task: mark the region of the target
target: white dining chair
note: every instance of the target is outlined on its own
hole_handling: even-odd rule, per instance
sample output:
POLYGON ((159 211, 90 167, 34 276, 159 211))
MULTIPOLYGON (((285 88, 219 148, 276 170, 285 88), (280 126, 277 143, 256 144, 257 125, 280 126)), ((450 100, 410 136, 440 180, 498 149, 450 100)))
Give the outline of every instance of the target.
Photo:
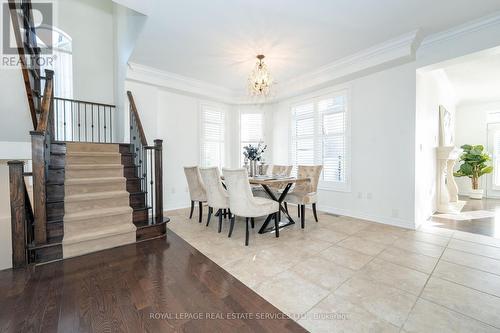
POLYGON ((191 219, 194 211, 195 202, 198 202, 199 206, 199 223, 203 222, 202 221, 203 203, 207 201, 206 191, 198 166, 194 166, 192 167, 184 167, 184 171, 186 176, 191 202, 191 209, 189 218, 191 219))
POLYGON ((219 220, 218 230, 219 234, 222 230, 222 219, 227 216, 227 214, 231 215, 231 211, 229 209, 229 197, 226 190, 222 185, 220 172, 218 167, 212 167, 208 168, 204 168, 200 169, 201 176, 206 189, 206 193, 208 208, 209 209, 208 214, 206 226, 209 226, 210 220, 212 215, 215 211, 218 216, 219 220))
POLYGON ((223 169, 223 174, 229 197, 229 204, 232 214, 230 222, 230 228, 228 237, 231 237, 233 230, 236 216, 242 217, 246 217, 246 230, 245 245, 248 246, 249 240, 249 223, 252 218, 264 216, 272 216, 275 222, 275 230, 276 237, 279 237, 279 228, 277 216, 277 212, 279 211, 279 204, 272 200, 253 196, 249 182, 246 169, 237 169, 233 170, 227 169, 223 169))
POLYGON ((323 168, 322 164, 318 166, 298 166, 297 178, 300 179, 308 178, 310 182, 298 183, 293 189, 285 198, 285 202, 297 204, 299 216, 301 219, 301 228, 305 228, 305 206, 311 203, 315 221, 318 222, 316 206, 318 198, 317 197, 317 192, 319 180, 323 168))

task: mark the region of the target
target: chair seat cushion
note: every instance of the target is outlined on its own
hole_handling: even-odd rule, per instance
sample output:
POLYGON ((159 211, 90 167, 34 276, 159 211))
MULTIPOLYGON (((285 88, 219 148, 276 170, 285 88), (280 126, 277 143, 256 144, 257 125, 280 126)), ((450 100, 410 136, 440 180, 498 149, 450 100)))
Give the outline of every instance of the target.
POLYGON ((302 205, 312 204, 317 202, 317 194, 316 192, 312 193, 308 193, 292 192, 287 195, 284 201, 290 203, 302 205))
POLYGON ((279 208, 279 204, 275 201, 270 199, 258 197, 254 197, 254 202, 258 209, 249 216, 247 217, 256 217, 263 216, 278 212, 279 208))

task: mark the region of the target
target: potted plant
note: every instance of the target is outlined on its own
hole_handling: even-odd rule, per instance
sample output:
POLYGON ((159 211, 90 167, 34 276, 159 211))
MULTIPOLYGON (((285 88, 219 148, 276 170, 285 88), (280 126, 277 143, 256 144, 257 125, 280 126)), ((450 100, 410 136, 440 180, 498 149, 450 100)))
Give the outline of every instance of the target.
POLYGON ((249 160, 250 164, 250 172, 249 170, 250 177, 254 177, 256 175, 257 171, 257 162, 262 160, 263 156, 262 156, 266 149, 267 149, 267 145, 263 145, 260 141, 257 146, 252 146, 251 144, 247 146, 243 147, 244 152, 243 153, 245 157, 246 160, 249 160))
POLYGON ((482 199, 484 190, 479 188, 479 178, 485 174, 489 174, 493 171, 493 167, 489 165, 490 157, 482 145, 463 145, 462 148, 464 152, 460 157, 460 162, 462 162, 458 171, 454 173, 454 177, 467 177, 471 179, 472 186, 472 190, 470 194, 470 198, 475 199, 482 199))

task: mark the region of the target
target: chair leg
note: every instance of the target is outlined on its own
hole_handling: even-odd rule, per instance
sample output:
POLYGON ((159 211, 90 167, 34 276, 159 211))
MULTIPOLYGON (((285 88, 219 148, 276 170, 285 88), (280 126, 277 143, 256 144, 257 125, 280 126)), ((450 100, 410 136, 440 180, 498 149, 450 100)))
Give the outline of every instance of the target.
POLYGON ((245 246, 248 246, 249 242, 249 220, 250 220, 247 216, 246 221, 246 233, 245 242, 245 246))
POLYGON ((191 219, 193 215, 195 202, 193 201, 191 201, 191 209, 189 219, 191 219))
POLYGON ((255 227, 255 219, 253 218, 251 218, 251 228, 254 229, 255 227))
POLYGON ((298 212, 298 216, 300 219, 301 215, 301 205, 297 205, 298 212))
POLYGON ((203 204, 200 200, 199 205, 199 223, 203 222, 202 221, 203 205, 203 204))
POLYGON ((277 213, 274 214, 275 228, 275 234, 276 238, 279 238, 279 224, 278 217, 277 213))
POLYGON ((218 229, 218 233, 221 233, 222 229, 222 224, 223 214, 221 214, 223 213, 219 214, 219 220, 218 229))
POLYGON ((225 209, 223 209, 223 217, 226 218, 227 216, 227 210, 225 209))
POLYGON ((287 203, 288 202, 284 202, 284 207, 287 214, 289 214, 287 203))
POLYGON ((231 210, 229 208, 228 210, 229 218, 233 217, 232 216, 231 210))
POLYGON ((301 228, 304 229, 305 227, 305 205, 300 205, 301 217, 300 216, 301 220, 301 228))
POLYGON ((316 222, 318 222, 317 211, 316 207, 316 203, 313 203, 312 206, 313 214, 316 222))
POLYGON ((229 239, 232 235, 233 230, 235 221, 235 217, 237 216, 232 216, 230 220, 230 227, 228 235, 228 237, 229 239))
POLYGON ((213 212, 213 208, 212 207, 208 207, 208 214, 206 226, 208 227, 210 222, 211 216, 213 212))

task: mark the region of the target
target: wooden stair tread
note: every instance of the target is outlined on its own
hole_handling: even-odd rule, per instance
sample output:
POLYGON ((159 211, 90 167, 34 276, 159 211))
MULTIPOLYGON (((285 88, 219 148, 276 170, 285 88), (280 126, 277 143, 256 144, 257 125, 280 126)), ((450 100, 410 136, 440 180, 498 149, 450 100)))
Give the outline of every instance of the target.
POLYGON ((140 221, 135 221, 134 223, 137 228, 144 228, 157 226, 161 224, 170 222, 170 218, 166 217, 163 217, 163 221, 159 223, 157 223, 151 224, 151 219, 140 221))

